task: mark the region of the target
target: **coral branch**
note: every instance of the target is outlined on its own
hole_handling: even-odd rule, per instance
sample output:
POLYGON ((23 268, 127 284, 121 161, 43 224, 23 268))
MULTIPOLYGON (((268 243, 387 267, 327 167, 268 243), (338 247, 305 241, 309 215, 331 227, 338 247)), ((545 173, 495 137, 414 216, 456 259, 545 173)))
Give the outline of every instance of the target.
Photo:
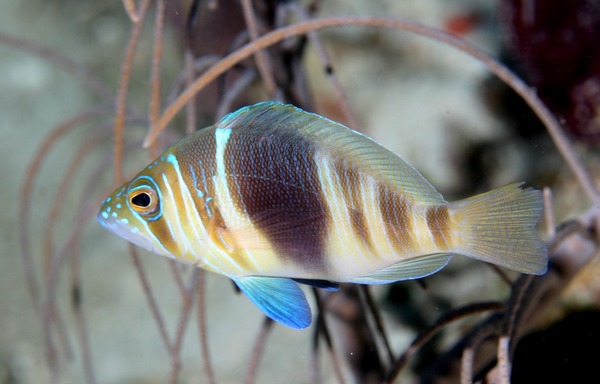
POLYGON ((116 183, 123 183, 123 171, 122 171, 124 139, 124 128, 126 115, 127 101, 127 97, 131 75, 133 60, 135 56, 143 25, 144 16, 150 4, 150 0, 142 0, 142 4, 139 11, 136 15, 134 24, 131 30, 125 56, 121 70, 116 105, 115 120, 113 129, 114 135, 114 156, 115 178, 116 183))
MULTIPOLYGON (((274 95, 276 87, 275 81, 273 77, 272 65, 269 57, 266 51, 260 50, 255 53, 255 55, 257 66, 259 72, 262 80, 269 95, 274 95)), ((259 38, 258 23, 250 0, 241 0, 242 9, 251 41, 255 41, 259 38)))
POLYGON ((428 27, 421 24, 405 20, 373 17, 354 17, 348 16, 317 19, 297 23, 287 27, 277 29, 249 43, 227 56, 208 70, 183 92, 165 111, 157 123, 151 129, 144 141, 144 147, 148 147, 190 99, 209 83, 242 60, 265 48, 288 38, 325 28, 355 25, 380 28, 389 28, 404 31, 429 38, 455 48, 465 53, 484 64, 492 72, 519 94, 533 110, 546 127, 560 153, 573 171, 590 199, 596 205, 600 205, 600 197, 588 172, 579 159, 570 142, 562 130, 559 123, 531 88, 527 85, 506 67, 466 41, 434 28, 428 27))

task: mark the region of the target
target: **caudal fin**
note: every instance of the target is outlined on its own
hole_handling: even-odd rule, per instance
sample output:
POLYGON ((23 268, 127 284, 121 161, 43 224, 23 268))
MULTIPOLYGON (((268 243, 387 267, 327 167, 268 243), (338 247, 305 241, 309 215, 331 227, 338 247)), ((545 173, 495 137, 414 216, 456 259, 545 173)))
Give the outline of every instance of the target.
POLYGON ((515 183, 472 197, 451 204, 452 217, 457 229, 456 234, 461 245, 457 252, 471 257, 505 267, 518 272, 539 275, 544 274, 547 270, 548 256, 546 247, 536 232, 535 227, 542 213, 542 197, 540 191, 529 188, 521 188, 523 183, 515 183))

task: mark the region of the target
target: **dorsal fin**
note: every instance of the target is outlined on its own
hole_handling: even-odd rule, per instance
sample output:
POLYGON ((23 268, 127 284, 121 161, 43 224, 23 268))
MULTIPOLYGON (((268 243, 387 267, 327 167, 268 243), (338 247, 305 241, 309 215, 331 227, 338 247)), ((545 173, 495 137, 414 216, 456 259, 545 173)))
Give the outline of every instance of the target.
POLYGON ((436 204, 444 201, 442 197, 416 169, 395 154, 368 137, 347 127, 316 114, 307 112, 291 105, 286 105, 274 102, 264 102, 245 107, 222 118, 216 125, 216 129, 246 129, 250 135, 256 134, 258 138, 268 134, 279 134, 292 139, 300 132, 305 137, 313 142, 318 150, 318 154, 333 157, 341 160, 348 166, 363 172, 380 182, 390 186, 394 190, 415 202, 430 203, 436 204))

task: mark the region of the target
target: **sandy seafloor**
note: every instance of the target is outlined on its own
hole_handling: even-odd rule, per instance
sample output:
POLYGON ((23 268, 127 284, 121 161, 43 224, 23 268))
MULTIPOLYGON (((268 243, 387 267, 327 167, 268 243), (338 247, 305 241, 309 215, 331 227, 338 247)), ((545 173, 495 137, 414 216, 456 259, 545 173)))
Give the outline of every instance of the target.
MULTIPOLYGON (((386 32, 380 37, 391 51, 380 57, 376 50, 334 49, 336 70, 366 131, 416 166, 442 191, 453 191, 461 181, 460 170, 454 169, 452 159, 460 155, 460 137, 490 140, 501 135, 503 127, 483 106, 477 88, 487 73, 481 65, 462 54, 415 37, 386 32)), ((92 105, 98 100, 73 76, 25 52, 0 44, 0 194, 3 206, 0 212, 0 382, 44 383, 49 378, 44 359, 41 327, 26 288, 18 243, 18 203, 25 172, 36 149, 54 126, 92 105)), ((169 361, 122 240, 104 231, 96 222, 90 222, 85 229, 82 244, 83 304, 88 321, 95 373, 99 383, 158 383, 167 380, 169 361)), ((128 31, 127 21, 117 0, 103 7, 93 2, 59 1, 55 2, 4 0, 0 6, 0 30, 49 48, 85 66, 105 81, 111 90, 115 89, 128 31)), ((232 284, 224 278, 209 274, 207 300, 210 349, 218 383, 240 383, 248 364, 249 355, 263 317, 245 297, 233 293, 232 284)), ((259 371, 257 383, 306 383, 312 335, 311 331, 295 331, 277 326, 270 337, 259 371)), ((494 1, 462 1, 422 0, 418 2, 389 0, 370 8, 361 1, 328 3, 323 14, 371 14, 411 18, 430 25, 441 25, 448 15, 474 3, 487 12, 493 13, 494 1)), ((69 135, 48 158, 35 185, 31 233, 34 253, 39 260, 47 210, 64 166, 81 142, 82 132, 69 135)), ((143 253, 142 257, 169 329, 173 333, 180 302, 165 259, 143 253)), ((68 275, 64 272, 58 292, 60 307, 64 314, 74 355, 63 366, 60 382, 79 383, 83 380, 73 321, 69 309, 68 275)), ((204 382, 195 324, 188 331, 183 350, 181 382, 204 382)), ((493 26, 483 26, 465 37, 494 54, 498 44, 493 26)), ((473 281, 454 283, 454 290, 464 290, 466 302, 470 294, 489 293, 488 298, 502 295, 473 281)), ((389 323, 396 353, 404 348, 412 336, 402 333, 402 325, 389 323)), ((498 186, 520 176, 518 168, 508 167, 498 174, 498 186)), ((322 357, 325 382, 335 382, 327 358, 322 357)), ((65 222, 52 222, 59 233, 66 233, 65 222)), ((109 180, 98 180, 98 189, 106 190, 109 180)), ((74 200, 68 200, 63 209, 73 208, 74 200)), ((363 32, 353 29, 348 40, 363 32)), ((490 272, 484 269, 480 278, 485 279, 490 272)), ((144 165, 142 160, 131 169, 144 165)), ((107 144, 100 150, 110 151, 107 144)), ((335 41, 336 32, 329 35, 335 41)))

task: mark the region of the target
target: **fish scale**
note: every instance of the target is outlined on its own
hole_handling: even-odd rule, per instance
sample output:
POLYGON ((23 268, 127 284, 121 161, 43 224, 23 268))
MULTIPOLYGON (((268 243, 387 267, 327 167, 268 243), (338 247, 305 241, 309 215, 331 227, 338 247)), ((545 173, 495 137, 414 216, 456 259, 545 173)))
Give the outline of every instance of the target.
POLYGON ((515 183, 460 201, 448 203, 415 168, 368 137, 323 117, 292 106, 273 102, 264 102, 243 108, 224 117, 213 126, 200 130, 175 144, 131 180, 125 183, 106 199, 100 208, 98 220, 106 229, 150 251, 221 274, 233 280, 248 297, 271 318, 292 328, 305 328, 311 324, 311 310, 299 283, 335 290, 338 283, 381 284, 424 277, 442 269, 453 255, 460 254, 524 273, 543 274, 547 268, 547 250, 534 229, 542 211, 541 192, 515 183))

